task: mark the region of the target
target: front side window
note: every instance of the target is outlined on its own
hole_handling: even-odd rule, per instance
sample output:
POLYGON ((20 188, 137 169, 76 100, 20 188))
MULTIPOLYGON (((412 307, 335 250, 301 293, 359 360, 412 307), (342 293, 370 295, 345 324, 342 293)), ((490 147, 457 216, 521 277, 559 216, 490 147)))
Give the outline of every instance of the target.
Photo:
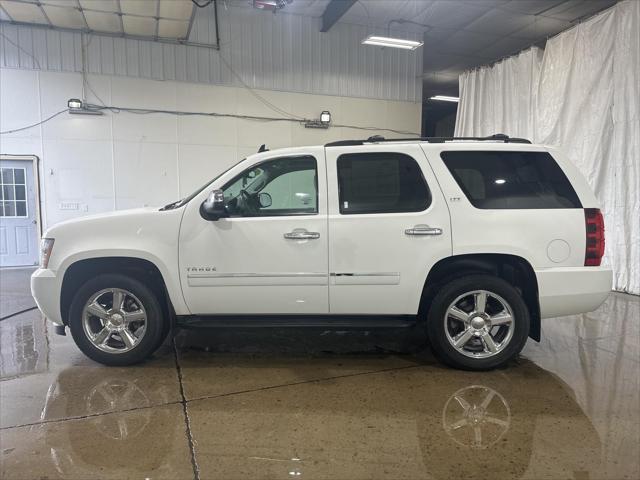
POLYGON ((300 156, 296 157, 287 157, 266 161, 247 169, 228 183, 223 188, 226 210, 229 216, 236 217, 284 216, 291 215, 310 215, 318 213, 317 164, 315 158, 310 156, 300 156))
POLYGON ((550 154, 545 152, 489 151, 446 151, 441 153, 441 157, 454 178, 469 200, 478 209, 536 209, 581 208, 581 203, 567 177, 550 154))
POLYGON ((431 204, 431 195, 420 168, 415 159, 405 154, 372 152, 366 153, 342 154, 337 161, 340 210, 340 214, 360 214, 416 212, 425 210, 431 204))

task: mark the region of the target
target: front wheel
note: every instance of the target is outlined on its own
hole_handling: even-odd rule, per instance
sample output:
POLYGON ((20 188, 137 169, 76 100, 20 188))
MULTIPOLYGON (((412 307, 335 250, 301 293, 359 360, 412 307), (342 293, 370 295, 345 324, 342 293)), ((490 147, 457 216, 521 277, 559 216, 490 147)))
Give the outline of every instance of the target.
POLYGON ((445 284, 434 298, 427 319, 427 333, 434 352, 445 363, 453 367, 469 370, 487 370, 503 365, 519 353, 523 348, 528 336, 530 320, 528 308, 519 292, 511 285, 500 278, 488 275, 471 275, 445 284))
POLYGON ((131 277, 118 274, 104 274, 95 277, 84 284, 75 295, 70 308, 69 327, 75 342, 85 355, 100 363, 111 366, 122 366, 138 363, 149 357, 161 343, 166 332, 161 306, 153 291, 139 281, 131 277))

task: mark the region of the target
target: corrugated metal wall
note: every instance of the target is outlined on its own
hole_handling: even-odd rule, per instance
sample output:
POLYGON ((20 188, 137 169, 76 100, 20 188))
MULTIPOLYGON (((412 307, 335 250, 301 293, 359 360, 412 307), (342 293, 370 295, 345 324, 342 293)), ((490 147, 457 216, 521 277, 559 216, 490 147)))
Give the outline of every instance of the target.
MULTIPOLYGON (((422 53, 362 46, 361 41, 370 32, 366 26, 337 24, 327 33, 319 33, 319 19, 295 15, 280 14, 275 15, 246 8, 221 8, 219 14, 221 50, 93 35, 86 37, 88 60, 87 70, 91 73, 228 85, 240 85, 239 81, 224 63, 231 66, 247 85, 255 88, 310 93, 421 102, 422 53)), ((17 26, 4 23, 0 25, 0 65, 4 67, 78 72, 82 71, 81 33, 17 26)), ((197 11, 189 41, 215 44, 215 25, 211 8, 197 11)), ((416 34, 402 33, 405 38, 414 38, 416 34)))

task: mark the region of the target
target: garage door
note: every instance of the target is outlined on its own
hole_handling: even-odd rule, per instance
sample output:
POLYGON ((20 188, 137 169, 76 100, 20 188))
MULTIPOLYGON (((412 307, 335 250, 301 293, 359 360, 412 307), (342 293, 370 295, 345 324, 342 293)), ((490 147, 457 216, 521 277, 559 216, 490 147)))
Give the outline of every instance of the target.
POLYGON ((0 160, 0 267, 17 266, 32 266, 38 264, 38 240, 36 216, 36 196, 32 156, 24 160, 0 160))

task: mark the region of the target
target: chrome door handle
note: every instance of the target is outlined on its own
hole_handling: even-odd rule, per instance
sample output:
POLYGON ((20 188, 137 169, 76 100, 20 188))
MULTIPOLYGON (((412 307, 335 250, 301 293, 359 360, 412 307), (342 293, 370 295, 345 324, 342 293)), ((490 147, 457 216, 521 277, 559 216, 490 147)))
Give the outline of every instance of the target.
POLYGON ((304 239, 316 239, 320 238, 320 233, 316 232, 310 232, 305 229, 295 229, 291 232, 284 234, 284 238, 287 239, 299 240, 304 239))
POLYGON ((405 235, 420 235, 435 236, 440 235, 444 232, 441 228, 435 227, 430 227, 427 225, 421 224, 405 230, 405 235))

